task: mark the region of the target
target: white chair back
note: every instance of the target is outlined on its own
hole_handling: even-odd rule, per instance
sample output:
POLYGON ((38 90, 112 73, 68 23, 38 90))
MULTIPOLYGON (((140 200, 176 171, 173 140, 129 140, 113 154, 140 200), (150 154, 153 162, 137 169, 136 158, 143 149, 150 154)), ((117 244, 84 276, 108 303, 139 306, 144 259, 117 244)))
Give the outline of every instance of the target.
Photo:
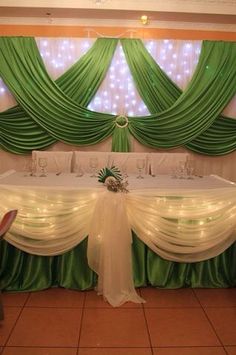
POLYGON ((150 153, 150 157, 151 175, 165 174, 169 174, 173 173, 173 170, 177 168, 180 164, 180 162, 186 162, 188 158, 188 154, 186 153, 150 153))
POLYGON ((32 151, 32 160, 36 160, 36 171, 37 173, 41 171, 41 167, 39 165, 39 159, 44 157, 47 161, 47 165, 44 169, 48 172, 57 173, 70 173, 71 171, 73 152, 55 151, 38 151, 34 150, 36 151, 32 151))
POLYGON ((144 160, 144 163, 143 174, 148 174, 150 173, 149 154, 140 152, 134 153, 125 152, 121 153, 117 152, 112 152, 110 153, 109 162, 110 166, 113 165, 117 166, 121 171, 122 172, 126 171, 128 175, 129 174, 137 174, 138 172, 138 168, 137 163, 140 159, 144 160))
POLYGON ((102 168, 109 165, 109 157, 110 153, 109 152, 89 151, 74 151, 73 167, 73 171, 76 172, 79 170, 86 174, 91 173, 92 173, 95 168, 96 172, 100 170, 102 168), (94 162, 96 159, 96 165, 94 162))

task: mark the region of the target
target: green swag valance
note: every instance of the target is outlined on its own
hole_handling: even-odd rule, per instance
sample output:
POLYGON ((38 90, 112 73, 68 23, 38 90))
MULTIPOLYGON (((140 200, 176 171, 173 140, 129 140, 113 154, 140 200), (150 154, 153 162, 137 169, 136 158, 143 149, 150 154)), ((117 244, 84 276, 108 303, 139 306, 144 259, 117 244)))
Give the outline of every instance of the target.
POLYGON ((19 154, 24 154, 34 149, 43 149, 59 140, 68 144, 83 145, 92 145, 106 139, 112 135, 112 151, 128 151, 130 133, 142 144, 156 148, 172 148, 178 146, 183 146, 200 153, 212 155, 221 155, 233 151, 236 147, 236 120, 220 116, 221 112, 236 92, 236 42, 219 42, 203 41, 201 53, 197 67, 190 83, 183 93, 160 68, 147 51, 140 40, 132 39, 122 39, 121 41, 126 57, 139 92, 151 114, 143 117, 118 117, 113 115, 90 111, 86 107, 92 99, 105 76, 115 50, 118 40, 99 38, 87 53, 55 82, 50 78, 45 68, 34 39, 25 37, 0 37, 0 75, 14 95, 19 105, 0 114, 0 144, 3 149, 19 154))

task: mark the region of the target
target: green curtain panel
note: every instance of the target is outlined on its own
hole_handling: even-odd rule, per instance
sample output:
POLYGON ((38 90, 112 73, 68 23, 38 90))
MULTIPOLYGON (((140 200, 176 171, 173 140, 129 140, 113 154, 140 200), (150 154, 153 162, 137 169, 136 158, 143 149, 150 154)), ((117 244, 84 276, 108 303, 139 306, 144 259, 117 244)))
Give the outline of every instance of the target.
MULTIPOLYGON (((31 109, 34 113, 40 103, 41 90, 44 86, 43 80, 53 83, 47 75, 35 42, 33 38, 12 38, 13 42, 16 47, 12 52, 16 52, 14 56, 19 63, 25 52, 25 46, 32 55, 25 59, 23 66, 19 65, 19 77, 28 67, 34 74, 35 78, 28 77, 29 82, 33 85, 32 80, 36 79, 37 76, 35 71, 39 70, 39 82, 42 82, 41 87, 35 86, 35 91, 34 95, 39 95, 37 103, 32 102, 32 108, 27 109, 30 104, 26 105, 26 111, 19 105, 0 114, 1 138, 1 146, 5 149, 14 153, 23 154, 29 152, 34 149, 39 149, 44 148, 56 142, 57 138, 50 134, 48 130, 30 115, 31 109)), ((104 78, 117 45, 117 39, 104 39, 102 38, 97 40, 93 46, 85 55, 57 80, 54 85, 62 90, 70 98, 77 104, 87 106, 92 99, 101 83, 104 78)), ((65 132, 68 129, 67 112, 61 114, 60 124, 65 132)), ((1 42, 5 38, 0 38, 0 46, 3 56, 12 49, 1 42)), ((52 103, 43 109, 52 117, 54 108, 52 103)), ((50 89, 45 94, 46 105, 50 100, 50 89)), ((86 144, 87 136, 81 128, 81 134, 84 138, 84 144, 86 144)), ((27 102, 27 95, 30 95, 31 88, 26 88, 25 93, 27 102)), ((24 77, 30 73, 25 73, 22 79, 22 86, 25 86, 24 77)), ((54 126, 53 119, 48 129, 50 130, 54 126)), ((91 130, 97 130, 95 121, 91 130)), ((112 123, 110 114, 106 119, 112 123)), ((15 95, 17 101, 20 95, 17 92, 15 95)), ((78 130, 77 122, 73 122, 76 127, 77 132, 78 130)), ((9 86, 14 85, 14 78, 12 78, 12 82, 9 86)), ((86 114, 92 111, 84 109, 86 114)), ((104 139, 103 132, 100 132, 102 139, 104 139)), ((76 144, 77 141, 66 143, 76 144)), ((43 114, 43 110, 39 110, 40 114, 43 114)), ((87 126, 91 126, 90 121, 87 126)), ((3 62, 0 60, 1 66, 3 62)), ((47 90, 47 85, 44 89, 47 90)))
MULTIPOLYGON (((19 250, 3 240, 0 250, 0 289, 7 291, 35 291, 57 286, 74 289, 84 290, 92 288, 96 285, 97 278, 95 273, 89 268, 87 261, 87 239, 72 250, 62 255, 49 257, 31 255, 19 250)), ((236 244, 234 244, 223 253, 212 259, 196 263, 180 263, 168 261, 161 258, 147 247, 133 234, 133 267, 135 286, 138 287, 150 285, 161 288, 200 287, 218 288, 223 287, 236 287, 236 244)))
MULTIPOLYGON (((134 79, 140 94, 152 115, 144 117, 129 118, 130 124, 130 133, 134 135, 142 144, 157 148, 172 148, 177 146, 184 145, 198 137, 210 127, 236 92, 236 43, 224 42, 216 42, 204 41, 202 47, 201 53, 197 67, 192 79, 183 94, 176 86, 165 74, 154 61, 140 40, 134 40, 122 39, 121 42, 134 79), (158 111, 162 107, 165 111, 158 111)), ((210 133, 217 131, 218 125, 215 125, 213 130, 210 133)), ((234 124, 231 119, 231 126, 234 124)), ((228 128, 227 133, 231 132, 228 128)), ((231 133, 231 139, 234 137, 231 133)))
POLYGON ((204 41, 198 65, 190 83, 183 93, 163 72, 150 56, 139 40, 127 39, 121 40, 124 50, 138 89, 153 114, 143 117, 128 117, 126 122, 121 123, 120 117, 91 111, 85 107, 94 95, 107 70, 117 44, 117 39, 99 39, 97 43, 79 63, 79 71, 76 64, 56 82, 53 82, 47 73, 41 58, 36 44, 33 38, 0 37, 0 74, 16 98, 24 115, 20 115, 16 108, 0 115, 1 137, 1 146, 16 153, 22 153, 30 149, 43 148, 58 140, 69 144, 82 145, 93 145, 113 135, 112 146, 113 151, 128 151, 130 147, 129 140, 130 133, 143 144, 156 148, 171 148, 184 145, 188 148, 206 154, 225 154, 235 149, 235 141, 234 137, 235 123, 233 119, 222 119, 220 123, 219 116, 225 106, 236 92, 236 42, 218 42, 204 41), (221 134, 222 125, 224 134, 221 134))
MULTIPOLYGON (((153 59, 144 46, 141 40, 137 39, 131 41, 127 39, 122 39, 121 42, 123 47, 127 62, 128 63, 139 93, 151 113, 155 113, 169 108, 183 94, 181 89, 175 85, 153 59)), ((219 116, 206 131, 199 135, 189 143, 185 145, 187 148, 202 154, 215 155, 222 155, 230 152, 236 149, 236 119, 219 116)), ((236 65, 236 56, 234 56, 234 61, 236 65)))

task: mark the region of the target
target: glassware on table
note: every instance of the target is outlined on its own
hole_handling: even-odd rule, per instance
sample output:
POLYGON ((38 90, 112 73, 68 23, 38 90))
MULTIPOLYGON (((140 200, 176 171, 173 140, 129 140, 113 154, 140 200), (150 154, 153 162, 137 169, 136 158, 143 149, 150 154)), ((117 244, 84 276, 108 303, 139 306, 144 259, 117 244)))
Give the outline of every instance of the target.
POLYGON ((185 179, 187 174, 186 169, 186 161, 179 161, 179 165, 177 169, 178 171, 178 178, 181 179, 185 179))
POLYGON ((31 160, 30 169, 31 171, 30 176, 31 176, 35 177, 36 175, 36 160, 34 159, 31 160))
POLYGON ((195 168, 195 164, 193 160, 188 160, 186 164, 187 178, 188 179, 194 179, 195 168))
POLYGON ((121 167, 121 172, 124 178, 127 178, 128 177, 127 170, 127 165, 125 162, 121 167))
POLYGON ((45 177, 47 176, 46 171, 47 163, 47 159, 45 158, 39 158, 38 160, 38 164, 41 169, 42 173, 41 173, 40 177, 45 177))
POLYGON ((30 175, 30 162, 28 159, 24 162, 23 175, 25 177, 26 177, 30 175))
POLYGON ((145 166, 145 160, 143 159, 137 159, 136 164, 137 170, 138 168, 139 173, 137 177, 137 178, 141 179, 145 178, 142 176, 142 172, 145 166))
POLYGON ((74 176, 78 177, 82 177, 84 174, 84 172, 80 164, 76 164, 75 167, 75 171, 76 175, 74 176))
POLYGON ((171 178, 175 179, 178 178, 179 172, 178 167, 172 167, 171 170, 171 178))
POLYGON ((89 177, 96 177, 96 169, 98 166, 98 158, 94 157, 92 158, 90 158, 89 161, 89 165, 91 169, 92 173, 93 174, 89 177))

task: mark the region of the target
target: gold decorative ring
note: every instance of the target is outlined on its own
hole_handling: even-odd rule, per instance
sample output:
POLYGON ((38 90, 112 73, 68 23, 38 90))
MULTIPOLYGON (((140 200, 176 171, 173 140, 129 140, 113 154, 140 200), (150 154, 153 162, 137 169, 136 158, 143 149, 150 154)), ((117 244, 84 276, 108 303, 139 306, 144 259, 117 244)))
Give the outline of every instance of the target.
POLYGON ((124 128, 128 126, 129 122, 127 117, 122 115, 118 116, 117 116, 115 120, 115 122, 116 126, 120 128, 124 128))

